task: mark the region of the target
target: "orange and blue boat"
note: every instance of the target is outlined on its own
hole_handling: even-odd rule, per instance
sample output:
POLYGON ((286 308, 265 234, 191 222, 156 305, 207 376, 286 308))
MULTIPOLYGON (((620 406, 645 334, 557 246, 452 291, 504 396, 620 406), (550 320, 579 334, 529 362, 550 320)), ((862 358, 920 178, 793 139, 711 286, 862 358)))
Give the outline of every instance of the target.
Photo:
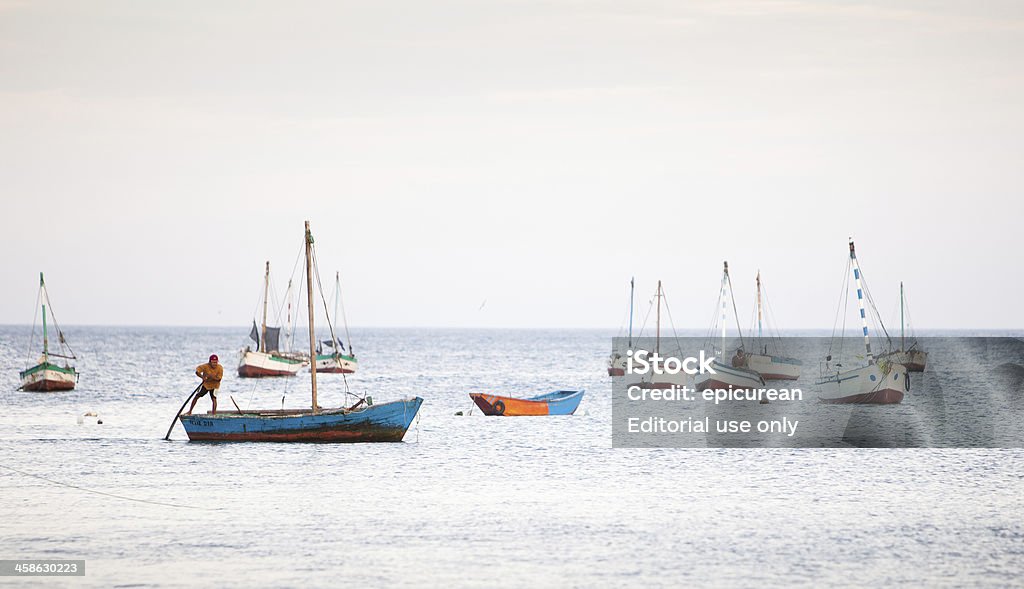
POLYGON ((577 409, 586 390, 559 390, 526 399, 477 393, 469 394, 472 399, 485 415, 494 416, 529 416, 552 415, 572 415, 577 409))

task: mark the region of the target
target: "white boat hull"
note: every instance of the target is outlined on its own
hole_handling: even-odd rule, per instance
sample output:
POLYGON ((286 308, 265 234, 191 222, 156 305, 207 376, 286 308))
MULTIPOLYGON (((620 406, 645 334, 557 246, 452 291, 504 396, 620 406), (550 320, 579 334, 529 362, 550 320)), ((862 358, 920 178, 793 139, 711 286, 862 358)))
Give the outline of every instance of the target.
POLYGON ((801 374, 801 364, 799 360, 788 358, 759 354, 748 354, 746 357, 746 363, 745 367, 760 374, 764 380, 798 380, 801 374))
POLYGON ((609 376, 624 376, 626 368, 627 358, 618 353, 614 353, 609 357, 608 364, 608 372, 609 376))
POLYGON ((909 392, 910 386, 907 369, 903 365, 882 361, 877 363, 847 371, 826 375, 816 381, 822 402, 836 404, 898 404, 903 400, 905 392, 909 392))
POLYGON ((316 366, 318 372, 351 374, 355 373, 358 365, 357 361, 352 357, 340 355, 327 356, 321 355, 317 357, 316 366))
POLYGON ((675 386, 681 387, 686 386, 692 386, 693 381, 693 377, 684 372, 680 372, 676 374, 658 374, 650 373, 642 375, 630 374, 629 377, 630 381, 626 383, 626 387, 638 386, 643 389, 647 390, 654 389, 665 389, 675 386))
POLYGON ((72 368, 62 369, 58 367, 51 369, 37 366, 22 373, 20 389, 25 391, 40 392, 68 391, 74 389, 77 381, 77 374, 72 368))
POLYGON ((895 363, 904 365, 910 372, 923 372, 926 366, 927 360, 927 352, 920 350, 907 350, 903 351, 897 351, 885 357, 895 363))
POLYGON ((696 376, 696 390, 701 391, 709 389, 715 390, 720 389, 747 390, 763 388, 765 384, 764 379, 757 373, 748 369, 728 366, 716 360, 710 365, 716 374, 700 374, 696 376))
POLYGON ((273 353, 243 350, 241 356, 238 368, 238 376, 245 378, 250 378, 284 376, 295 376, 306 363, 299 359, 283 357, 273 353))

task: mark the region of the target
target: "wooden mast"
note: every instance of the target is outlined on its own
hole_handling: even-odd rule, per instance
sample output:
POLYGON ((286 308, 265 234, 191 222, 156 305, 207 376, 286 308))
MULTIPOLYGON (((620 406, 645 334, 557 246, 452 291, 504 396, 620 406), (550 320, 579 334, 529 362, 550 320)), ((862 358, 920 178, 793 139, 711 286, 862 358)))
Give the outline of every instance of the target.
POLYGON ((266 261, 265 278, 265 290, 263 300, 263 308, 261 334, 261 339, 259 349, 260 352, 266 352, 266 340, 267 320, 268 304, 269 282, 269 261, 266 261))
POLYGON ((305 223, 305 247, 308 309, 309 327, 310 362, 311 375, 312 409, 313 413, 318 413, 317 395, 316 362, 313 296, 312 273, 312 248, 313 240, 308 219, 305 223))
POLYGON ((45 289, 44 277, 42 272, 40 272, 40 288, 42 295, 42 316, 43 338, 43 350, 44 362, 48 360, 48 338, 46 316, 46 303, 47 299, 45 289))

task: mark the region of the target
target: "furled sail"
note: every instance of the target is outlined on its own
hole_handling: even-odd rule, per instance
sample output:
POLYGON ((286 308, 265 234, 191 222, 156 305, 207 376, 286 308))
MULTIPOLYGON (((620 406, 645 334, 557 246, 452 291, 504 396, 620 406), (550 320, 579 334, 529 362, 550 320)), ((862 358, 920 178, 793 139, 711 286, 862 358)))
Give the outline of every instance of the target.
POLYGON ((279 343, 281 328, 279 327, 268 327, 265 328, 265 351, 270 352, 279 351, 279 343))

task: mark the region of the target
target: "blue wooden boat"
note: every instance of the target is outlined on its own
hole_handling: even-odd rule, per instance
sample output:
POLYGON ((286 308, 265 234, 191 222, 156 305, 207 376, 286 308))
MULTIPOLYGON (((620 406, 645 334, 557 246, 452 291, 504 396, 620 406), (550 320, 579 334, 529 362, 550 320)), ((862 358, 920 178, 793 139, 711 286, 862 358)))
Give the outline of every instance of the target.
MULTIPOLYGON (((317 362, 310 364, 311 384, 311 408, 305 409, 261 410, 181 415, 180 409, 178 416, 191 441, 313 442, 401 442, 423 401, 419 396, 380 404, 373 404, 371 398, 364 398, 351 407, 327 409, 319 407, 317 400, 317 362)), ((316 358, 316 348, 313 306, 312 251, 313 239, 307 220, 305 228, 306 271, 310 342, 310 357, 316 358)))
POLYGON ((485 415, 500 416, 572 415, 577 409, 586 390, 559 390, 525 399, 512 397, 474 393, 469 395, 485 415))
POLYGON ((277 442, 401 442, 423 401, 420 396, 396 401, 352 409, 324 409, 314 413, 310 410, 266 410, 250 412, 182 415, 180 420, 191 441, 254 441, 277 442))

